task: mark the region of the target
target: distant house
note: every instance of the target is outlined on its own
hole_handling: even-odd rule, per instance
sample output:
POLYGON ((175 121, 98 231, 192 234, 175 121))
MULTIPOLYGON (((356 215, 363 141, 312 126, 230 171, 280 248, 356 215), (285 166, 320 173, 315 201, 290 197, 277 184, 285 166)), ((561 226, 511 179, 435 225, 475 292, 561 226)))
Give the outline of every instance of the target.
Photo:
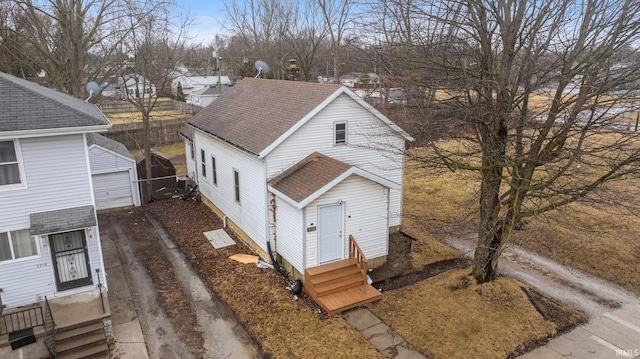
POLYGON ((208 87, 197 89, 192 91, 187 95, 186 102, 192 104, 204 107, 208 106, 212 102, 219 97, 220 93, 223 93, 229 89, 229 86, 223 84, 221 92, 219 86, 208 87))
MULTIPOLYGON (((0 300, 7 308, 0 318, 0 334, 11 333, 33 332, 33 328, 42 324, 42 319, 27 323, 18 321, 11 322, 14 309, 20 313, 37 312, 45 298, 96 303, 96 309, 100 308, 100 293, 107 287, 92 184, 87 139, 88 134, 107 130, 111 125, 102 113, 92 104, 0 72, 0 203, 0 300), (24 305, 26 309, 17 309, 24 305)), ((80 324, 88 314, 78 309, 75 320, 80 324)))
POLYGON ((156 97, 156 86, 147 79, 140 75, 136 74, 132 74, 124 77, 113 77, 111 81, 104 83, 101 87, 101 96, 120 99, 127 99, 127 96, 134 98, 140 98, 144 96, 156 97))
MULTIPOLYGON (((189 95, 192 91, 199 90, 205 88, 212 87, 216 87, 218 83, 219 77, 217 76, 178 76, 173 79, 171 85, 173 94, 177 94, 177 90, 178 82, 181 86, 185 95, 189 95)), ((230 86, 232 85, 232 82, 228 76, 220 76, 220 81, 223 85, 230 86)))
POLYGON ((93 133, 87 135, 87 139, 94 194, 97 210, 112 208, 131 206, 140 206, 140 195, 138 185, 138 178, 135 159, 124 145, 99 134, 93 133))
MULTIPOLYGON (((228 225, 258 253, 267 259, 272 253, 296 276, 304 278, 306 291, 328 312, 340 311, 358 304, 353 302, 334 307, 318 282, 310 279, 327 270, 355 266, 356 273, 366 274, 366 267, 380 266, 387 260, 389 232, 396 230, 401 223, 404 143, 412 137, 344 86, 244 78, 188 122, 190 129, 181 131, 187 150, 187 166, 189 174, 197 183, 205 202, 219 214, 226 217, 228 225)), ((343 281, 345 292, 357 286, 364 297, 360 304, 377 298, 380 294, 366 285, 366 280, 357 275, 343 281)))
POLYGON ((350 88, 353 88, 358 78, 355 74, 351 73, 347 73, 349 74, 342 75, 339 79, 341 84, 350 88))

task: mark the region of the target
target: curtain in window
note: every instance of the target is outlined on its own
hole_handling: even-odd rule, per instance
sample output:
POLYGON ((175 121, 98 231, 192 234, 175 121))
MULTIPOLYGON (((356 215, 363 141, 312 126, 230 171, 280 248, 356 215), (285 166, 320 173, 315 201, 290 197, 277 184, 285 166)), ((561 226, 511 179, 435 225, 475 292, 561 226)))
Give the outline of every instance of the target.
POLYGON ((19 231, 11 232, 11 238, 15 256, 15 259, 36 255, 38 254, 37 249, 35 238, 31 237, 31 236, 28 230, 23 230, 19 231))
POLYGON ((20 183, 20 176, 18 164, 0 164, 0 185, 3 185, 20 183))
POLYGON ((0 261, 11 260, 12 256, 9 243, 9 238, 7 233, 0 233, 0 261))

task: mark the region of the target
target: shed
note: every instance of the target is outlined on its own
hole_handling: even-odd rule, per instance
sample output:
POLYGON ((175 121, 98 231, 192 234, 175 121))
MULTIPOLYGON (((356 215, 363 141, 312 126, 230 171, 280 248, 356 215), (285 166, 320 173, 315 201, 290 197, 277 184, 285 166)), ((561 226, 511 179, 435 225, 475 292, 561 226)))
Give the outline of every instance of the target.
MULTIPOLYGON (((169 159, 161 153, 151 149, 151 167, 152 189, 154 192, 154 198, 165 198, 172 195, 176 188, 176 172, 175 168, 169 159)), ((135 157, 138 176, 140 187, 140 192, 144 201, 147 202, 144 187, 145 181, 147 177, 146 170, 146 163, 144 151, 140 151, 135 157)))
POLYGON ((140 206, 140 195, 137 183, 138 178, 135 159, 124 145, 118 142, 96 133, 87 134, 87 143, 89 150, 89 156, 95 201, 97 210, 129 206, 140 206))

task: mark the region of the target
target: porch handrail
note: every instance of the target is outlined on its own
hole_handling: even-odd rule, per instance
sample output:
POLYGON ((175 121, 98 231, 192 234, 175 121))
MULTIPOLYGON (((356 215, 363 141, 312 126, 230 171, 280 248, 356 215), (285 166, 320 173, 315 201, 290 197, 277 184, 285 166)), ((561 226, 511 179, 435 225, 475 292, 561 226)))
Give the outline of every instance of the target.
POLYGON ((38 306, 15 311, 0 315, 0 336, 13 332, 25 329, 33 328, 44 325, 42 307, 38 306))
POLYGON ((349 235, 349 258, 353 258, 356 260, 356 264, 360 270, 363 275, 363 284, 367 283, 366 275, 368 267, 367 269, 368 262, 366 257, 360 248, 355 239, 352 235, 349 235))
POLYGON ((49 303, 47 298, 45 295, 44 308, 44 342, 50 354, 54 359, 57 358, 56 348, 55 329, 55 323, 49 303))

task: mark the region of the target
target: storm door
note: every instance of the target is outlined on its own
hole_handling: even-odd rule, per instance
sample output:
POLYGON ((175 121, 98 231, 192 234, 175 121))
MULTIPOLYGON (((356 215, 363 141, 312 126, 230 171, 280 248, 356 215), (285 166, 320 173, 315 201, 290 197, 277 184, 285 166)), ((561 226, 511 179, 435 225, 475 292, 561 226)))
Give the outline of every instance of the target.
POLYGON ((52 255, 55 272, 57 290, 61 291, 92 284, 92 279, 84 229, 68 232, 49 235, 50 242, 52 247, 52 255))

